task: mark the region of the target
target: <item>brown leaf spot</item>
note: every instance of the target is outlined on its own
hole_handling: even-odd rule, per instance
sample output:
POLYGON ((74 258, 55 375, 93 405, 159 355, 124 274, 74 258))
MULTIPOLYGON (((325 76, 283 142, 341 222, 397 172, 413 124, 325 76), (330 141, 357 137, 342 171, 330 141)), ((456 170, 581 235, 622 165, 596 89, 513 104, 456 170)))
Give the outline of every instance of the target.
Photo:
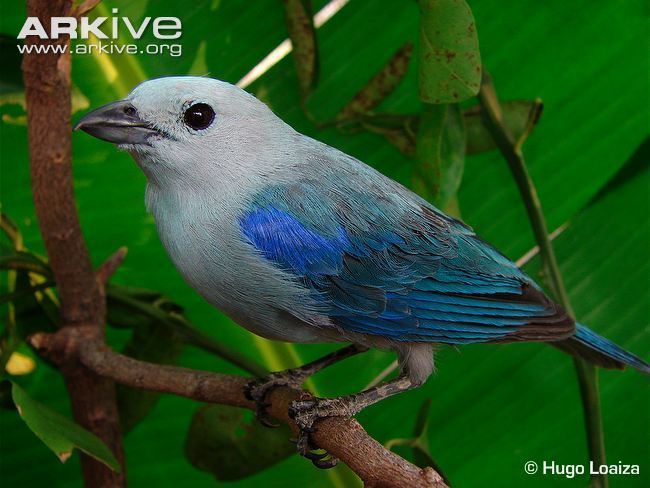
POLYGON ((68 451, 64 451, 57 454, 57 455, 62 463, 64 463, 70 458, 72 454, 72 450, 68 451))

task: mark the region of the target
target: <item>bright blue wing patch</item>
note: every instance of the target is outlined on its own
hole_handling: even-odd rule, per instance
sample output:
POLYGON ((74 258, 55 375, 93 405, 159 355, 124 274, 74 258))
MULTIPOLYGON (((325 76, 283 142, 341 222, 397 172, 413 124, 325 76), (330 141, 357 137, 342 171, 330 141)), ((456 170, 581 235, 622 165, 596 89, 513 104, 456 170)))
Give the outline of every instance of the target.
POLYGON ((474 235, 470 229, 425 205, 416 206, 390 200, 390 195, 374 201, 354 193, 343 196, 324 193, 316 200, 317 189, 295 186, 290 188, 273 188, 262 194, 240 221, 240 226, 245 237, 264 257, 296 276, 309 288, 335 323, 348 331, 382 336, 397 341, 417 341, 459 344, 463 343, 538 339, 546 340, 567 336, 573 329, 573 322, 556 306, 510 261, 474 235))
POLYGON ((262 252, 267 259, 277 262, 282 266, 302 276, 311 274, 322 275, 337 275, 342 267, 344 253, 350 250, 351 246, 344 229, 340 228, 335 236, 328 237, 308 228, 290 214, 272 207, 257 209, 247 214, 240 222, 244 234, 256 248, 262 252))

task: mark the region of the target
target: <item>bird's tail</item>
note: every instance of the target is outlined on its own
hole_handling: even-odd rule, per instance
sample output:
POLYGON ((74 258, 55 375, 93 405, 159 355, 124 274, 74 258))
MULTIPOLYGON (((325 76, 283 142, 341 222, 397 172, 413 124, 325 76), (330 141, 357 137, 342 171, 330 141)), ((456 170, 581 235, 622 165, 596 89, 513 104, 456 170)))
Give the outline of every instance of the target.
POLYGON ((561 341, 549 343, 552 345, 566 352, 580 357, 601 367, 611 369, 622 369, 627 365, 631 366, 644 373, 650 374, 650 365, 635 355, 625 350, 609 340, 597 334, 588 328, 580 324, 576 324, 576 333, 569 338, 561 341))

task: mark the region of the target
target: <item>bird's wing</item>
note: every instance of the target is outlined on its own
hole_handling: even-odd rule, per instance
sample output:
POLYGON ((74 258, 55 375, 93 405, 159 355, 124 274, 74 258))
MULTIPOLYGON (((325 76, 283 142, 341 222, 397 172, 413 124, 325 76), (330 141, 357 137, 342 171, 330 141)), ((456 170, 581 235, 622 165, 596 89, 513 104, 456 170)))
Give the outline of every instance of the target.
POLYGON ((264 257, 295 276, 310 289, 336 325, 347 331, 380 336, 397 341, 436 342, 454 344, 478 342, 506 342, 520 340, 558 340, 574 333, 574 323, 561 308, 549 300, 538 287, 509 260, 477 237, 469 227, 445 215, 400 185, 384 181, 378 189, 366 184, 341 189, 315 180, 268 187, 258 194, 239 222, 243 235, 264 257))

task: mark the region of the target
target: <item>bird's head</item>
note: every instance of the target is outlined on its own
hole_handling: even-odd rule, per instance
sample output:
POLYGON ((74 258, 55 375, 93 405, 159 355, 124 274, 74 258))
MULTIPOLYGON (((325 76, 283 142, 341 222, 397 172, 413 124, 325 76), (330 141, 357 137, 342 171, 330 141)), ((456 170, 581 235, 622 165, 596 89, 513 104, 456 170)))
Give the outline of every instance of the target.
POLYGON ((101 139, 114 143, 131 154, 151 181, 163 183, 172 180, 182 180, 197 184, 205 179, 222 178, 234 173, 241 175, 254 170, 258 163, 260 151, 275 152, 286 146, 281 140, 291 136, 293 130, 272 113, 267 106, 248 93, 228 83, 204 77, 167 77, 147 81, 137 86, 125 99, 108 104, 85 115, 74 127, 101 139))

